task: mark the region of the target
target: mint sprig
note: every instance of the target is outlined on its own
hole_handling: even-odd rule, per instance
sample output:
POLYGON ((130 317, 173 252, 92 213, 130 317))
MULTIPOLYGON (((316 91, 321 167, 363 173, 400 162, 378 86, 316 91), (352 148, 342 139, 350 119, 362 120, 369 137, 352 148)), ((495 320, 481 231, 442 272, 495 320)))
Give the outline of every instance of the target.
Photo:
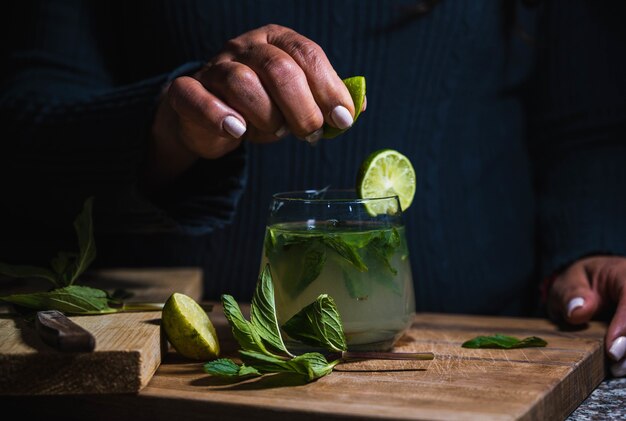
POLYGON ((531 347, 545 347, 548 343, 544 340, 535 336, 527 337, 523 339, 519 339, 514 337, 501 334, 496 334, 489 336, 478 336, 463 343, 461 347, 468 348, 492 348, 509 349, 531 347))
MULTIPOLYGON (((239 352, 243 365, 228 359, 221 359, 208 362, 204 366, 204 371, 212 375, 227 377, 240 377, 257 376, 269 373, 292 373, 300 375, 308 382, 329 374, 340 359, 329 362, 322 353, 311 352, 295 356, 285 345, 277 319, 270 266, 267 264, 260 275, 251 304, 251 321, 246 320, 242 314, 239 306, 232 296, 224 294, 222 298, 225 315, 231 327, 234 336, 240 347, 239 352)), ((322 345, 330 351, 346 351, 347 347, 339 314, 332 298, 322 293, 315 302, 303 309, 286 323, 300 333, 293 336, 301 339, 306 338, 307 343, 322 345), (312 317, 310 324, 303 321, 308 317, 312 317)))
POLYGON ((33 310, 56 310, 69 314, 102 314, 126 311, 150 311, 163 309, 161 303, 147 303, 125 304, 117 298, 99 289, 74 284, 93 262, 96 256, 96 247, 94 238, 92 214, 93 206, 93 197, 89 197, 84 203, 82 210, 76 218, 73 225, 78 239, 78 252, 72 252, 62 251, 50 260, 50 267, 40 267, 25 265, 12 265, 0 262, 0 274, 15 278, 38 278, 45 279, 54 285, 52 290, 25 294, 16 294, 0 297, 0 301, 6 302, 33 310))

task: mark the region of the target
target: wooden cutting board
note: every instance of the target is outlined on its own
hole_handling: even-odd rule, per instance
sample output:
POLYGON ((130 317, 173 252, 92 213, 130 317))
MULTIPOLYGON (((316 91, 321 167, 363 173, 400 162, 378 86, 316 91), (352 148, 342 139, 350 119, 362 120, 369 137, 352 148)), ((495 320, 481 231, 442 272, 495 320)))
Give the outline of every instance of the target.
MULTIPOLYGON (((184 360, 171 350, 148 385, 138 395, 80 396, 72 399, 42 398, 36 407, 55 408, 71 408, 74 419, 185 419, 243 420, 256 419, 287 420, 403 419, 412 420, 562 420, 577 407, 601 381, 605 374, 603 347, 604 324, 594 322, 579 331, 562 331, 546 320, 430 314, 419 314, 407 335, 400 340, 396 351, 433 351, 435 360, 416 362, 394 361, 370 361, 338 365, 331 374, 312 383, 304 384, 293 378, 277 375, 235 382, 212 377, 202 372, 202 363, 184 360), (475 335, 501 333, 522 337, 537 335, 549 341, 547 348, 530 348, 513 350, 467 349, 461 347, 461 343, 475 335)), ((218 332, 224 356, 235 356, 236 345, 219 306, 210 313, 218 332)), ((24 401, 14 400, 2 404, 23 407, 24 401)))
MULTIPOLYGON (((72 320, 92 333, 97 341, 95 351, 88 353, 64 353, 46 345, 37 334, 32 321, 10 314, 0 314, 0 395, 40 395, 118 393, 138 392, 147 384, 161 362, 162 356, 167 350, 167 344, 160 332, 160 311, 143 312, 71 317, 72 320)), ((167 269, 121 269, 92 272, 85 284, 109 290, 121 288, 133 293, 132 301, 164 302, 173 292, 182 292, 200 301, 202 292, 202 271, 193 268, 167 269)), ((0 291, 1 295, 43 289, 37 282, 16 281, 7 283, 0 291)))

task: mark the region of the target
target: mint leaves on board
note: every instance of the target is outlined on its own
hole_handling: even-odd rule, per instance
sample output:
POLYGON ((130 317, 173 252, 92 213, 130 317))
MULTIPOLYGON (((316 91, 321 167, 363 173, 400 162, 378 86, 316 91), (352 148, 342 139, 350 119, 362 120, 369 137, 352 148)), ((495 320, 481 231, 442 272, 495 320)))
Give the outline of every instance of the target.
POLYGON ((468 348, 494 348, 507 349, 531 347, 545 347, 548 343, 539 337, 533 336, 522 339, 519 339, 514 337, 501 334, 497 334, 489 336, 478 336, 463 343, 461 347, 468 348))
POLYGON ((270 264, 266 264, 258 280, 251 304, 251 314, 250 321, 246 320, 234 298, 229 295, 222 295, 224 313, 231 327, 234 336, 240 346, 239 353, 241 364, 227 358, 217 359, 204 364, 204 371, 212 375, 229 378, 241 378, 259 376, 270 373, 289 373, 300 375, 305 381, 310 382, 331 373, 334 367, 342 361, 354 359, 382 359, 431 360, 435 357, 431 352, 411 353, 379 352, 352 352, 348 351, 340 315, 333 298, 326 294, 320 294, 316 300, 303 308, 282 326, 278 326, 270 264), (318 352, 309 352, 296 356, 286 348, 282 334, 283 330, 291 339, 328 351, 328 357, 318 352))
MULTIPOLYGON (((231 327, 234 336, 240 346, 239 354, 243 364, 238 364, 229 359, 218 359, 204 364, 204 371, 212 375, 226 377, 237 377, 258 376, 268 373, 292 373, 300 375, 309 382, 330 373, 335 365, 339 363, 339 359, 329 362, 322 353, 311 352, 296 356, 286 348, 277 319, 270 265, 267 264, 259 277, 251 304, 250 321, 245 319, 237 303, 231 295, 221 296, 225 315, 231 327)), ((287 323, 297 327, 300 337, 306 337, 311 343, 327 345, 331 351, 347 351, 345 338, 339 314, 332 298, 324 294, 293 317, 297 320, 290 319, 287 323), (312 316, 315 326, 303 321, 308 316, 312 316)))
POLYGON ((92 210, 93 206, 93 197, 89 197, 84 203, 82 210, 76 218, 73 225, 78 239, 78 252, 72 252, 62 251, 50 260, 50 267, 40 267, 25 265, 11 265, 0 262, 0 274, 15 278, 42 278, 52 282, 53 290, 24 294, 16 294, 0 297, 0 301, 6 302, 33 310, 56 310, 69 314, 102 314, 126 311, 139 311, 162 310, 162 305, 158 303, 150 303, 124 304, 117 291, 111 296, 105 291, 91 287, 75 285, 78 279, 92 263, 96 256, 96 249, 93 232, 92 210))

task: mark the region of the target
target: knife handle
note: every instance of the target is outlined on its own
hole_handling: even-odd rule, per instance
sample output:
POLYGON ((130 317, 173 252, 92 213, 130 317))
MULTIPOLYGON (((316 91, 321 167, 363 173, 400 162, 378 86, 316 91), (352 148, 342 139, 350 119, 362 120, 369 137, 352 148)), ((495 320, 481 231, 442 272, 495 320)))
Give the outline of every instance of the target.
POLYGON ((63 352, 90 352, 94 350, 95 346, 95 337, 89 332, 65 316, 61 311, 54 310, 48 311, 39 311, 36 315, 36 328, 40 336, 45 343, 63 352))

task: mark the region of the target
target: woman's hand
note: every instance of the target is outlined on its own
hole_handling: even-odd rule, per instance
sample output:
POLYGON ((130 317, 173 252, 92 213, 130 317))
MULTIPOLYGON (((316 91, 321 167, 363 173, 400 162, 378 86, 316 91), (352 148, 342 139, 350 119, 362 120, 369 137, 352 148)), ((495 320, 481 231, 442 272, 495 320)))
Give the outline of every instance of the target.
POLYGON ((552 314, 561 314, 565 321, 572 324, 579 324, 586 323, 599 313, 609 311, 614 312, 606 334, 605 343, 606 352, 612 361, 611 370, 614 376, 626 376, 626 257, 606 256, 596 256, 582 259, 571 265, 555 279, 549 294, 549 306, 552 314))
POLYGON ((289 133, 313 143, 320 139, 324 122, 341 129, 351 127, 355 111, 353 102, 347 89, 329 62, 319 45, 292 30, 278 25, 268 25, 246 33, 229 41, 221 53, 214 57, 198 72, 191 77, 180 77, 174 80, 164 94, 156 115, 152 130, 154 143, 150 158, 152 170, 147 173, 149 177, 171 178, 181 173, 199 157, 211 159, 218 158, 235 149, 243 139, 256 142, 270 142, 278 140, 289 133))

